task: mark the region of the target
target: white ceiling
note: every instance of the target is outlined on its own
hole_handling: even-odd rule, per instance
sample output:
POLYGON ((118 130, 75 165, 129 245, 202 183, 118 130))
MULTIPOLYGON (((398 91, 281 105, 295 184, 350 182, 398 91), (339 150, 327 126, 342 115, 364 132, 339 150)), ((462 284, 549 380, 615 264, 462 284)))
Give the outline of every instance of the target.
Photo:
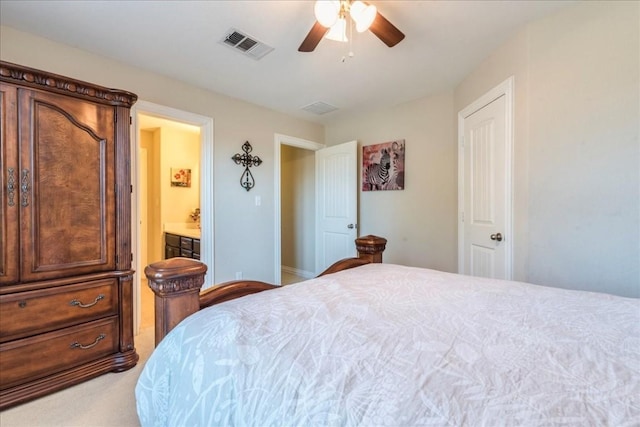
POLYGON ((380 108, 427 96, 453 87, 521 26, 569 4, 565 1, 445 1, 369 1, 378 7, 378 11, 403 32, 407 38, 391 49, 369 32, 354 35, 352 48, 355 57, 340 61, 349 50, 349 45, 324 39, 313 53, 301 53, 296 50, 314 23, 313 1, 139 1, 34 1, 0 0, 0 24, 15 28, 199 86, 305 119, 326 123, 354 112, 380 108), (260 60, 247 57, 219 42, 232 27, 275 49, 260 60), (319 116, 300 109, 319 101, 339 107, 336 111, 319 116))

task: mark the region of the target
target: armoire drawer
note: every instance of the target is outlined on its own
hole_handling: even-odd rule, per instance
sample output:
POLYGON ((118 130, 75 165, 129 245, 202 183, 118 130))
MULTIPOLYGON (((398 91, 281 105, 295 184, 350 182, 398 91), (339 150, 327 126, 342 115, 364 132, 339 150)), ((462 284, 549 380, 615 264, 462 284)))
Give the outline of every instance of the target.
POLYGON ((109 318, 67 328, 41 335, 8 342, 0 345, 0 389, 4 389, 28 380, 32 380, 50 375, 117 352, 119 343, 119 335, 118 318, 114 316, 109 318))
POLYGON ((106 279, 39 290, 4 295, 0 296, 0 342, 11 340, 50 331, 64 327, 117 314, 118 310, 118 295, 117 278, 106 279))

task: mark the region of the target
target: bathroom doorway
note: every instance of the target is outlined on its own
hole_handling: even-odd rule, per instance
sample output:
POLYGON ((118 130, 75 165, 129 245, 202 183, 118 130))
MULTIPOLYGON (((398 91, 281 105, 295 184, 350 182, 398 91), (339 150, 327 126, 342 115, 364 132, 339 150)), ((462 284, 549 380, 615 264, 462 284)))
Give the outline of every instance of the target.
POLYGON ((164 244, 164 231, 181 227, 197 229, 201 242, 201 260, 209 266, 208 277, 213 277, 213 123, 212 119, 173 109, 143 102, 134 105, 132 129, 132 245, 134 277, 134 326, 136 333, 154 326, 153 294, 149 288, 144 275, 145 265, 165 259, 164 244), (188 185, 174 181, 171 169, 188 170, 191 178, 188 185), (200 224, 193 220, 190 214, 197 208, 201 209, 200 224))

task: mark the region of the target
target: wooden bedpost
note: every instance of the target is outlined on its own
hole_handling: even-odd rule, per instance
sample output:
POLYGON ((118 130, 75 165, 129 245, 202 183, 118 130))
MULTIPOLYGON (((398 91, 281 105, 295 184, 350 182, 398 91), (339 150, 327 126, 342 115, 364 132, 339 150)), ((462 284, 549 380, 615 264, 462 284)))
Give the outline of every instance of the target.
POLYGON ((178 257, 156 262, 146 267, 144 271, 147 278, 149 286, 155 294, 155 345, 157 346, 164 336, 182 320, 200 309, 199 294, 204 281, 204 277, 208 267, 201 262, 191 259, 178 257))
POLYGON ((355 240, 358 257, 356 258, 348 258, 337 261, 320 274, 319 276, 321 276, 356 267, 371 263, 382 263, 382 254, 386 247, 387 240, 381 237, 370 235, 360 237, 355 240))
POLYGON ((382 255, 386 247, 387 239, 373 235, 361 236, 355 240, 359 258, 366 259, 371 263, 382 263, 382 255))

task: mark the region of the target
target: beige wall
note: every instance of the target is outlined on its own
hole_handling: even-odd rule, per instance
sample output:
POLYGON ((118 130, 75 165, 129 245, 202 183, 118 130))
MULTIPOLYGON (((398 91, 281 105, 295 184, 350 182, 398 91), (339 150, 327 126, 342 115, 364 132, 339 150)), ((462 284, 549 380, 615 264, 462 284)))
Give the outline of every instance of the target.
POLYGON ((356 138, 363 145, 406 138, 406 190, 397 192, 360 192, 360 234, 378 234, 390 238, 385 261, 457 271, 457 265, 457 133, 455 129, 458 112, 510 76, 515 76, 514 218, 514 279, 560 287, 600 291, 629 296, 640 296, 640 7, 638 2, 585 2, 567 8, 554 15, 530 24, 512 37, 465 78, 453 91, 326 126, 328 145, 356 138))
POLYGON ((581 289, 602 290, 640 298, 640 2, 588 3, 570 13, 562 13, 531 26, 530 49, 530 93, 529 161, 534 174, 530 175, 529 236, 529 280, 535 283, 548 283, 561 287, 573 287, 578 282, 581 289), (553 81, 546 80, 549 74, 555 74, 553 81))
POLYGON ((584 2, 531 24, 499 49, 457 87, 455 109, 459 111, 487 90, 511 75, 516 77, 514 178, 515 270, 517 279, 560 287, 600 291, 629 296, 640 296, 640 11, 638 2, 584 2))
MULTIPOLYGON (((377 191, 359 192, 359 235, 375 234, 389 239, 384 256, 386 262, 454 271, 457 267, 456 221, 457 213, 457 151, 455 143, 455 123, 453 119, 453 92, 447 92, 439 95, 404 104, 388 109, 352 118, 327 126, 327 144, 332 145, 356 139, 360 146, 359 161, 361 165, 362 146, 402 139, 406 142, 405 163, 405 189, 396 191, 377 191)), ((361 189, 361 175, 358 182, 361 189)))
POLYGON ((529 189, 528 185, 529 169, 528 134, 529 106, 528 63, 526 46, 528 38, 528 31, 521 31, 494 52, 469 76, 455 89, 455 103, 454 112, 457 121, 457 113, 473 102, 489 90, 506 80, 509 76, 514 76, 514 140, 512 164, 513 177, 513 230, 515 235, 513 241, 513 278, 517 280, 526 280, 528 273, 528 223, 529 189))
POLYGON ((234 279, 235 271, 242 271, 245 278, 273 281, 275 260, 273 252, 274 226, 274 169, 274 134, 279 133, 315 141, 324 141, 324 130, 322 126, 192 86, 177 80, 139 69, 96 55, 3 26, 0 29, 0 59, 135 93, 142 100, 214 118, 215 165, 205 165, 214 168, 215 180, 215 278, 207 276, 208 283, 234 279), (256 182, 255 188, 249 192, 240 187, 239 178, 243 170, 230 159, 233 154, 241 151, 241 145, 247 140, 251 142, 254 154, 260 156, 264 163, 252 169, 256 182), (261 195, 261 206, 255 207, 254 197, 261 195))
POLYGON ((303 274, 308 273, 312 275, 315 271, 315 152, 282 144, 281 149, 281 228, 282 232, 281 247, 282 252, 281 257, 283 266, 298 270, 303 274))

